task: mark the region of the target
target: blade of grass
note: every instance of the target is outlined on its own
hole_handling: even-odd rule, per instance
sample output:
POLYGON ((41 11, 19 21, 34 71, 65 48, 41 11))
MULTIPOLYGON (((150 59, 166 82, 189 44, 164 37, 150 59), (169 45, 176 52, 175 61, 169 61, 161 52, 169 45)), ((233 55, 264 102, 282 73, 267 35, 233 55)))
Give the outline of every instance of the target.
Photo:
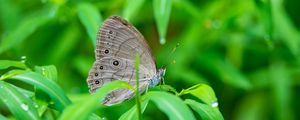
POLYGON ((146 0, 127 0, 127 2, 124 8, 123 12, 123 16, 126 20, 130 21, 132 17, 133 16, 138 12, 136 11, 140 11, 140 10, 143 5, 145 1, 146 0))
POLYGON ((31 100, 25 96, 9 84, 3 81, 0 81, 0 97, 3 102, 9 109, 16 118, 22 120, 20 119, 31 120, 39 120, 39 117, 37 111, 34 106, 31 100))
POLYGON ((170 14, 171 14, 172 0, 154 0, 153 3, 154 15, 158 30, 160 37, 160 43, 163 44, 166 42, 166 38, 167 30, 170 14))
POLYGON ((59 120, 86 120, 91 113, 99 107, 100 107, 101 101, 105 98, 106 94, 115 89, 120 88, 125 88, 129 89, 134 90, 134 88, 130 86, 127 82, 121 81, 115 81, 106 84, 99 88, 96 93, 86 98, 86 100, 76 103, 73 104, 67 107, 60 117, 59 120))
POLYGON ((102 18, 101 17, 100 12, 98 12, 97 8, 93 5, 89 3, 79 3, 77 6, 78 11, 78 15, 80 20, 86 29, 87 32, 92 42, 94 47, 96 47, 96 37, 98 29, 102 22, 102 18))
POLYGON ((291 80, 288 73, 286 69, 287 69, 284 63, 276 61, 272 63, 269 69, 269 78, 271 81, 272 94, 274 105, 274 110, 276 114, 275 116, 279 119, 286 120, 292 120, 292 117, 286 117, 288 116, 292 116, 292 113, 289 111, 292 111, 292 108, 290 107, 291 103, 291 97, 292 93, 291 80))
POLYGON ((136 95, 136 104, 138 116, 138 119, 140 120, 142 119, 141 108, 140 98, 139 89, 139 65, 140 63, 139 56, 140 55, 136 54, 135 59, 135 68, 136 82, 136 93, 135 91, 136 95))

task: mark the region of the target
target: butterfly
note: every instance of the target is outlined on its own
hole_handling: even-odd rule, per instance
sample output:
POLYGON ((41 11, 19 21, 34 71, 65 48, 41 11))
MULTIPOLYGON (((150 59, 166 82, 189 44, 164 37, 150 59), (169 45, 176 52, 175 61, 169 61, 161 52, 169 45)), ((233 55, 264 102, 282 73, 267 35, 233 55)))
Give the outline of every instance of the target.
MULTIPOLYGON (((135 55, 138 54, 140 58, 139 73, 139 87, 140 93, 144 92, 147 89, 156 86, 161 80, 165 73, 165 68, 156 69, 156 64, 150 48, 147 43, 142 34, 132 25, 127 21, 118 16, 111 16, 104 21, 97 34, 96 50, 95 51, 96 60, 93 64, 88 76, 87 81, 90 93, 94 93, 97 89, 101 87, 105 84, 116 80, 120 80, 128 82, 131 86, 136 86, 135 71, 135 55)), ((111 105, 116 104, 129 99, 135 96, 134 91, 127 89, 118 89, 109 93, 102 102, 105 105, 111 105)))

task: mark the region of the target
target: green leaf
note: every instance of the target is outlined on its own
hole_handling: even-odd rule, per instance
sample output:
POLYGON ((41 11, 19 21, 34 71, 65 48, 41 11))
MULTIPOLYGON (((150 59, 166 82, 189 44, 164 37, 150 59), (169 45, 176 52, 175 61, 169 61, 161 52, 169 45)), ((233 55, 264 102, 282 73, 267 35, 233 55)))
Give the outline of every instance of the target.
POLYGON ((130 21, 131 18, 139 11, 140 11, 140 10, 143 5, 145 1, 146 0, 127 0, 127 2, 124 8, 123 12, 123 16, 126 20, 130 21))
MULTIPOLYGON (((39 107, 38 106, 39 115, 45 114, 43 113, 48 109, 50 102, 51 98, 50 100, 48 93, 46 93, 42 90, 37 88, 35 89, 36 97, 36 102, 39 107)), ((57 71, 55 66, 54 65, 51 65, 47 66, 36 66, 35 68, 36 72, 48 79, 55 82, 57 81, 57 71)))
POLYGON ((178 95, 179 96, 186 94, 190 94, 196 97, 201 100, 208 105, 216 104, 217 100, 217 99, 213 90, 211 87, 205 84, 198 84, 196 85, 195 85, 187 89, 181 91, 178 95))
POLYGON ((37 120, 39 119, 38 114, 31 100, 25 96, 9 84, 2 81, 0 81, 0 97, 3 102, 9 109, 16 118, 22 120, 20 119, 29 120, 37 120))
POLYGON ((174 95, 164 92, 154 91, 150 91, 144 96, 145 98, 145 100, 149 100, 154 102, 159 109, 163 112, 172 120, 195 120, 194 116, 192 113, 192 112, 184 103, 180 98, 174 95))
POLYGON ((160 37, 160 43, 163 44, 166 42, 166 37, 168 25, 169 20, 171 12, 172 2, 172 0, 154 0, 153 2, 154 14, 160 37))
POLYGON ((21 74, 27 71, 24 70, 12 70, 4 74, 0 77, 0 80, 4 80, 10 78, 19 74, 21 74))
POLYGON ((175 88, 171 87, 173 86, 168 85, 164 84, 166 85, 162 85, 156 86, 152 88, 151 89, 151 90, 162 91, 167 91, 175 93, 173 94, 178 94, 178 93, 175 88))
POLYGON ((105 98, 106 94, 115 89, 120 88, 125 88, 129 89, 134 90, 134 88, 130 86, 127 82, 121 81, 115 81, 106 84, 97 90, 97 92, 90 96, 86 98, 86 100, 76 103, 73 104, 67 107, 60 117, 59 119, 62 120, 75 120, 73 119, 80 120, 86 120, 89 116, 94 111, 99 107, 100 107, 101 101, 105 98))
POLYGON ((186 99, 184 102, 188 105, 195 111, 200 115, 203 120, 224 120, 223 116, 222 115, 218 109, 217 107, 213 107, 209 105, 201 103, 195 101, 190 99, 186 99))
POLYGON ((96 38, 97 32, 102 22, 102 19, 100 13, 95 6, 89 3, 79 3, 77 7, 78 11, 78 15, 80 20, 85 27, 87 32, 89 36, 92 41, 94 47, 96 47, 96 38))
MULTIPOLYGON (((136 105, 134 106, 129 110, 122 115, 119 119, 120 120, 137 120, 138 118, 137 110, 137 106, 136 105)), ((142 108, 141 112, 143 113, 145 110, 147 106, 149 101, 147 100, 146 100, 142 102, 141 107, 142 108)))
POLYGON ((47 8, 43 10, 36 13, 32 14, 32 16, 25 19, 26 20, 21 21, 19 25, 11 32, 6 36, 3 39, 0 44, 0 54, 5 51, 19 44, 24 41, 27 37, 34 33, 37 29, 52 19, 53 15, 56 11, 56 9, 51 9, 47 8), (36 17, 37 16, 39 17, 36 17))
POLYGON ((36 72, 40 73, 40 74, 49 79, 55 81, 57 81, 57 70, 55 66, 54 65, 51 65, 47 66, 36 66, 35 68, 36 72))
POLYGON ((0 70, 9 68, 10 67, 15 67, 25 69, 26 67, 26 66, 23 62, 19 61, 4 60, 0 60, 0 70))
POLYGON ((57 110, 62 111, 65 107, 71 103, 71 102, 67 97, 62 89, 54 82, 39 74, 32 72, 25 72, 25 73, 14 76, 10 79, 14 79, 19 80, 32 85, 48 94, 54 102, 54 104, 57 109, 57 110))

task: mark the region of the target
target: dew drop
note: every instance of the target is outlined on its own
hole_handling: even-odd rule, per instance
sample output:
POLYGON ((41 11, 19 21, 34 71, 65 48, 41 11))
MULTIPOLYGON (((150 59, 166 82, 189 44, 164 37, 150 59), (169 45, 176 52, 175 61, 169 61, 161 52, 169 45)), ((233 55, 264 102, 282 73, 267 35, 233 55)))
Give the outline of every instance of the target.
POLYGON ((165 37, 160 37, 160 44, 162 45, 166 43, 166 41, 165 37))
POLYGON ((216 101, 212 103, 211 106, 214 107, 218 107, 218 102, 216 101))
POLYGON ((42 68, 42 75, 46 75, 45 70, 45 68, 42 68))
POLYGON ((29 109, 28 105, 24 104, 21 104, 21 108, 26 111, 30 110, 29 109))
POLYGON ((25 63, 26 61, 26 56, 21 56, 21 62, 25 63))

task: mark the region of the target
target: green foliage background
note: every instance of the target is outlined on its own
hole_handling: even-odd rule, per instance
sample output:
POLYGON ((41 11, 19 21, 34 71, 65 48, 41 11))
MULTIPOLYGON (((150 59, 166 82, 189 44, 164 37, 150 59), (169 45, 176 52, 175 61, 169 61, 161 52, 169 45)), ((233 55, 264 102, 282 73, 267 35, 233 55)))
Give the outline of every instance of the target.
MULTIPOLYGON (((159 67, 174 60, 175 64, 168 65, 165 80, 166 84, 171 86, 178 91, 185 89, 197 84, 209 84, 213 89, 218 99, 219 109, 225 119, 242 120, 276 119, 281 120, 287 120, 300 119, 299 111, 300 105, 298 101, 299 97, 300 73, 299 67, 300 63, 300 34, 299 29, 300 25, 299 6, 300 2, 296 0, 207 0, 162 0, 163 3, 158 0, 71 0, 67 1, 61 0, 43 0, 39 1, 19 0, 0 0, 0 31, 1 39, 0 43, 1 75, 0 84, 12 91, 16 88, 29 96, 35 96, 33 102, 47 107, 37 111, 29 107, 33 115, 42 113, 43 119, 54 119, 59 116, 63 119, 72 116, 71 111, 82 106, 70 103, 85 100, 89 97, 86 81, 88 72, 94 60, 94 49, 97 30, 103 20, 112 15, 119 15, 130 21, 145 37, 152 49, 159 67), (47 79, 52 79, 52 82, 38 82, 30 79, 47 79), (178 44, 180 45, 171 56, 171 51, 178 44), (52 101, 41 91, 46 90, 52 101), (51 88, 57 88, 59 92, 51 92, 51 88), (48 70, 44 77, 38 74, 48 70), (16 82, 5 78, 18 79, 16 82), (25 88, 26 93, 18 88, 25 88), (44 84, 50 85, 38 88, 44 84), (27 61, 25 65, 20 61, 27 61), (11 88, 7 83, 15 86, 11 88)), ((134 111, 134 99, 120 105, 104 108, 96 108, 90 107, 91 112, 96 111, 91 117, 99 116, 109 119, 116 119, 126 112, 134 111)), ((162 104, 157 96, 166 94, 155 93, 158 91, 153 91, 143 97, 153 100, 153 103, 142 103, 142 107, 148 104, 143 115, 143 119, 167 119, 169 114, 162 109, 158 109, 155 105, 162 104)), ((11 118, 14 112, 7 109, 2 100, 0 104, 0 118, 11 118)), ((192 106, 200 103, 192 100, 186 100, 185 103, 192 106)), ((199 120, 202 112, 193 108, 194 114, 199 120)), ((0 93, 2 97, 7 94, 0 93)), ((89 102, 83 105, 89 106, 89 102)), ((202 103, 206 101, 201 99, 202 103)))

